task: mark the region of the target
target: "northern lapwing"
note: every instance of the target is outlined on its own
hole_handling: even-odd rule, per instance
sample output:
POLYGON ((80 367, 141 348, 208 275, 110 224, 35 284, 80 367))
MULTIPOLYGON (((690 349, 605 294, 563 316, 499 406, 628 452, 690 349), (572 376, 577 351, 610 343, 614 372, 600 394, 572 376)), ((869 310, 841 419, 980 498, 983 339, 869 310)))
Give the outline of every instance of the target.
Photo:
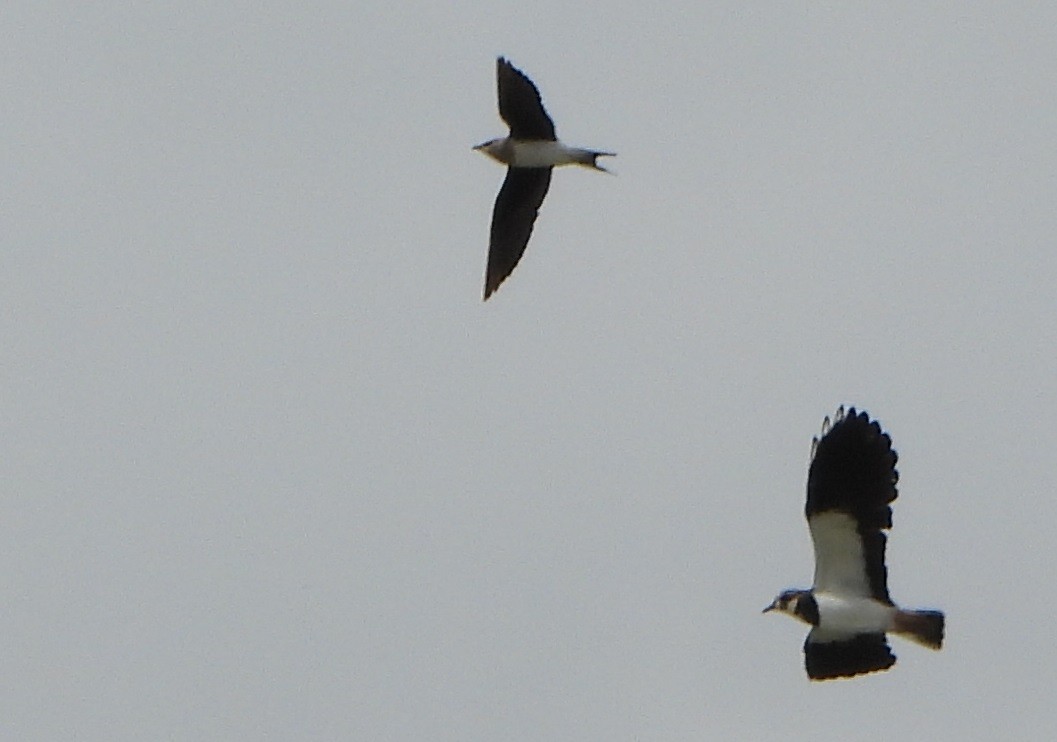
POLYGON ((940 649, 944 635, 944 613, 933 610, 903 610, 889 598, 885 561, 886 531, 893 525, 890 504, 897 496, 897 457, 888 434, 864 412, 841 407, 833 420, 825 418, 821 438, 814 438, 807 487, 806 514, 815 552, 814 586, 810 590, 794 589, 783 591, 764 612, 778 610, 799 619, 812 626, 804 645, 807 675, 813 680, 827 680, 886 670, 896 662, 885 636, 891 632, 933 649, 940 649))
POLYGON ((485 301, 511 273, 523 255, 541 205, 549 187, 553 167, 574 164, 608 172, 595 161, 599 156, 616 156, 612 153, 568 146, 558 141, 553 123, 544 109, 539 92, 531 80, 501 56, 497 61, 498 106, 500 115, 510 128, 509 136, 476 145, 475 149, 508 166, 507 175, 494 203, 484 294, 485 301))

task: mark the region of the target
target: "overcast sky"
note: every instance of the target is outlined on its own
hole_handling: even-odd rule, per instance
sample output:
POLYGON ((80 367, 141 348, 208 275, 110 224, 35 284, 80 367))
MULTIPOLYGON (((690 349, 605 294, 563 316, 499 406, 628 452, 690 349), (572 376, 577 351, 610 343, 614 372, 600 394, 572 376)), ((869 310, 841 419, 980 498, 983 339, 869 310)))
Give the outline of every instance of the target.
POLYGON ((397 740, 1016 739, 1054 735, 1057 478, 1057 147, 1057 6, 1045 3, 890 3, 871 9, 828 3, 387 3, 71 3, 12 1, 0 13, 0 248, 0 738, 26 740, 397 740), (783 587, 809 586, 814 562, 802 510, 811 438, 840 403, 866 408, 894 438, 901 478, 889 548, 890 593, 901 604, 947 611, 947 643, 939 654, 896 640, 893 670, 848 681, 810 684, 802 666, 803 624, 760 612, 783 587), (524 260, 490 301, 480 302, 492 203, 505 171, 470 147, 506 131, 495 110, 495 57, 502 53, 534 79, 565 141, 615 152, 615 177, 575 168, 557 171, 524 260))

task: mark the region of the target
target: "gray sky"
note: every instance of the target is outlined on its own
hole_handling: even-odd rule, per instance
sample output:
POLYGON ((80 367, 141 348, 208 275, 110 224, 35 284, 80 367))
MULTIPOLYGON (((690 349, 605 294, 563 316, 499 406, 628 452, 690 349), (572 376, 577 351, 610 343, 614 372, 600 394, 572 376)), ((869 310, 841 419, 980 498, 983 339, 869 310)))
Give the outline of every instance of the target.
POLYGON ((1 176, 0 458, 0 736, 6 739, 702 740, 1038 738, 1057 729, 1054 577, 1057 227, 1057 7, 1042 3, 897 3, 870 9, 803 3, 531 3, 366 3, 9 4, 0 16, 1 176), (781 588, 809 585, 813 563, 802 509, 810 440, 839 403, 860 405, 882 421, 900 455, 901 487, 889 549, 890 588, 897 602, 947 611, 947 646, 938 654, 897 641, 893 671, 841 683, 809 684, 802 666, 803 625, 758 613, 781 588), (491 206, 504 171, 469 147, 506 131, 495 110, 494 56, 505 53, 535 80, 564 140, 618 152, 615 178, 577 169, 558 170, 523 262, 487 305, 480 302, 491 206))

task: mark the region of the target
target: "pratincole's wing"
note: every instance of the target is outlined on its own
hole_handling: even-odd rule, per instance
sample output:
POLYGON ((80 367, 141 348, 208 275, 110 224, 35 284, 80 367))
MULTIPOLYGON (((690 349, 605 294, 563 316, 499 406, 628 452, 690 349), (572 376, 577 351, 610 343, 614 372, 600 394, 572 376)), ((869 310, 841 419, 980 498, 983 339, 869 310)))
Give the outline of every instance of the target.
POLYGON ((510 136, 515 139, 524 140, 557 140, 554 124, 544 109, 539 91, 529 78, 503 58, 499 57, 497 61, 498 102, 500 115, 510 128, 510 136))
POLYGON ((495 202, 491 226, 489 251, 484 296, 485 301, 510 274, 516 266, 524 252, 540 207, 549 187, 551 176, 551 168, 510 168, 495 202))

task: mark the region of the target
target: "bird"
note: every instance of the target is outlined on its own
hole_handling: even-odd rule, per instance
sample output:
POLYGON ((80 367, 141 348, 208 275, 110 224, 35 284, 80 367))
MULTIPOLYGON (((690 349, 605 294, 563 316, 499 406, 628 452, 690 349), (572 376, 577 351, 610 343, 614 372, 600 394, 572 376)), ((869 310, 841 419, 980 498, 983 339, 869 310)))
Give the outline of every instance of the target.
POLYGON ((596 162, 598 157, 613 157, 615 153, 568 146, 558 140, 553 122, 544 109, 539 91, 533 82, 505 58, 499 57, 497 61, 498 112, 509 128, 509 136, 490 140, 472 148, 508 166, 507 175, 494 203, 490 234, 489 250, 484 289, 484 300, 488 299, 511 273, 523 255, 541 205, 548 191, 553 167, 575 164, 605 172, 610 172, 596 162))
POLYGON ((885 562, 886 530, 892 527, 891 503, 897 498, 897 454, 887 433, 865 412, 839 407, 832 422, 825 417, 821 436, 813 439, 805 512, 814 547, 815 559, 814 586, 810 589, 792 589, 781 592, 763 612, 779 611, 811 625, 803 648, 807 675, 812 681, 845 678, 890 669, 896 661, 886 638, 889 632, 938 651, 944 639, 945 615, 938 610, 905 610, 894 604, 889 595, 885 562))

